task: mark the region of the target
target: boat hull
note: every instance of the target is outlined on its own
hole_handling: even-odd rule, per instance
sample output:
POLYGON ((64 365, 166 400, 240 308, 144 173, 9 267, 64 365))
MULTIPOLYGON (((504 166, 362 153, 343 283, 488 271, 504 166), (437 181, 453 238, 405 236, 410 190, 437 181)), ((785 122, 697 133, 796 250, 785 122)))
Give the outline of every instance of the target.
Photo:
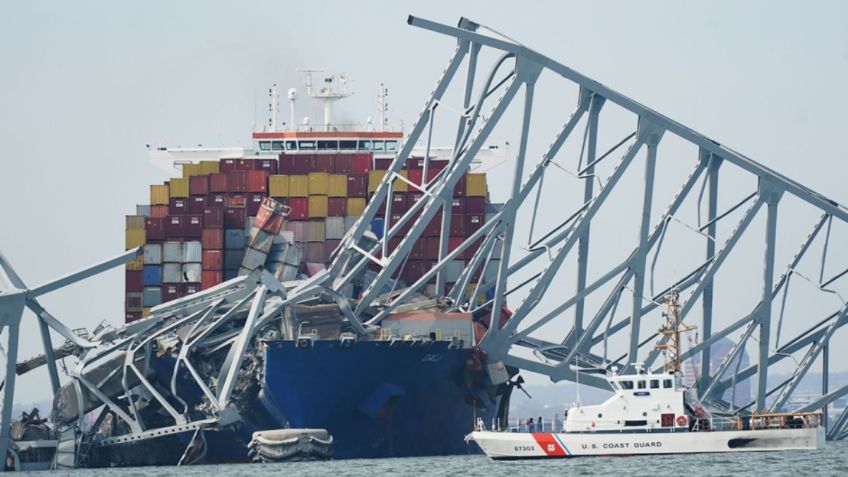
POLYGON ((775 451, 788 450, 811 450, 823 447, 825 442, 824 428, 778 429, 702 432, 577 433, 533 433, 477 431, 470 434, 467 439, 473 441, 490 457, 497 460, 577 457, 582 456, 617 456, 735 452, 775 451))

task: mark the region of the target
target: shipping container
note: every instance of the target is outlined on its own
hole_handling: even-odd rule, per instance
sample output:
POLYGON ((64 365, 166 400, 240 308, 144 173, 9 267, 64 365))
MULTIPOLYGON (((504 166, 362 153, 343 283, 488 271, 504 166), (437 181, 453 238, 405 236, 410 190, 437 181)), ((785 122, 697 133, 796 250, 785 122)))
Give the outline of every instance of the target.
POLYGON ((231 193, 226 196, 225 204, 227 208, 243 208, 246 206, 247 198, 246 194, 235 193, 231 193))
POLYGON ((384 170, 382 171, 388 170, 395 158, 374 158, 373 163, 374 161, 374 169, 377 170, 384 170))
POLYGON ((150 213, 149 218, 156 218, 163 219, 167 217, 168 213, 169 205, 150 205, 150 213))
POLYGON ((253 193, 266 193, 268 186, 268 172, 263 170, 252 170, 247 172, 246 179, 246 192, 253 193))
POLYGON ((443 213, 440 210, 431 220, 424 230, 424 235, 428 237, 439 237, 441 234, 441 225, 443 213))
MULTIPOLYGON (((328 197, 325 195, 310 195, 308 199, 308 218, 323 218, 327 217, 328 211, 328 197)), ((310 190, 312 190, 311 185, 310 186, 310 190)))
POLYGON ((408 171, 408 179, 413 183, 418 185, 422 185, 423 179, 423 169, 414 169, 410 168, 408 171))
POLYGON ((282 282, 296 280, 298 275, 299 271, 298 267, 286 264, 281 264, 274 275, 282 282))
POLYGON ((465 214, 465 221, 464 234, 470 235, 480 229, 484 224, 485 216, 482 214, 465 214))
POLYGON ((224 224, 224 210, 220 208, 210 208, 208 207, 203 210, 203 224, 205 228, 223 228, 224 224))
POLYGON ((158 265, 144 265, 143 270, 143 282, 144 286, 159 286, 161 283, 162 266, 158 265))
POLYGON ((143 266, 143 262, 144 256, 138 256, 134 259, 130 260, 125 263, 126 270, 142 270, 143 266))
POLYGON ((485 214, 485 197, 469 196, 464 199, 465 203, 465 208, 464 212, 467 214, 485 214))
POLYGON ((330 258, 339 246, 342 241, 335 239, 329 239, 324 242, 324 254, 323 261, 326 263, 330 262, 330 258))
POLYGON ((228 250, 239 250, 244 249, 246 243, 246 239, 242 227, 237 229, 226 229, 224 232, 224 248, 228 250))
MULTIPOLYGON (((224 254, 224 271, 233 271, 237 272, 243 261, 245 254, 245 248, 234 250, 226 250, 224 254)), ((225 280, 227 280, 227 273, 225 273, 225 280)))
POLYGON ((324 246, 323 242, 310 242, 303 245, 303 258, 304 262, 311 263, 324 263, 324 246))
POLYGON ((466 191, 465 195, 469 197, 486 197, 487 191, 486 174, 482 173, 469 173, 465 175, 466 183, 466 191))
POLYGON ((182 216, 168 216, 165 220, 165 239, 182 239, 182 216))
POLYGON ((465 262, 462 260, 452 260, 447 263, 445 270, 445 278, 446 282, 457 282, 461 274, 464 270, 466 266, 465 262))
POLYGON ((327 215, 330 217, 344 217, 347 213, 347 203, 348 199, 343 197, 329 197, 327 201, 327 215))
POLYGON ((202 232, 201 243, 203 250, 219 250, 224 248, 224 233, 223 229, 217 228, 212 229, 210 228, 204 228, 202 232))
POLYGON ((189 197, 189 180, 186 178, 171 178, 169 185, 169 198, 185 198, 189 197))
POLYGON ((150 186, 150 205, 168 205, 170 196, 169 195, 169 185, 161 185, 155 184, 150 186))
POLYGON ((189 163, 181 164, 182 174, 182 178, 190 178, 202 174, 202 168, 200 164, 189 163))
POLYGON ((251 230, 248 241, 248 247, 267 253, 273 244, 273 242, 275 235, 258 228, 255 228, 251 230))
POLYGON ((200 161, 201 173, 205 175, 217 173, 219 172, 219 161, 200 161))
POLYGON ((137 312, 125 312, 125 323, 127 324, 132 323, 139 320, 144 316, 144 312, 142 311, 141 313, 137 312))
POLYGON ((202 215, 189 215, 184 217, 182 223, 182 238, 191 238, 200 239, 202 235, 203 222, 202 221, 202 215))
POLYGON ((289 197, 289 188, 290 180, 288 175, 273 175, 269 177, 269 195, 272 197, 289 197))
POLYGON ((162 283, 182 283, 182 264, 178 263, 165 263, 162 267, 162 283))
POLYGON ((210 174, 209 179, 209 189, 210 193, 224 193, 228 192, 228 174, 221 172, 223 173, 216 173, 210 174))
POLYGON ((254 170, 259 171, 264 171, 268 176, 278 173, 278 161, 275 159, 258 159, 254 161, 254 170))
POLYGON ((183 256, 183 243, 175 241, 168 241, 163 244, 162 249, 162 261, 168 263, 181 263, 183 256))
POLYGON ((226 229, 244 229, 246 222, 246 211, 242 208, 226 208, 224 211, 224 217, 223 224, 226 229))
POLYGON ((366 198, 368 193, 368 187, 369 175, 351 175, 347 177, 347 196, 349 197, 366 198))
POLYGON ((182 262, 187 263, 201 263, 201 242, 197 241, 188 241, 183 243, 182 258, 182 262))
POLYGON ((146 233, 145 229, 132 229, 125 231, 125 249, 128 250, 145 245, 146 241, 146 233))
POLYGON ((225 269, 223 272, 223 280, 226 281, 232 280, 238 276, 238 268, 230 270, 231 269, 225 269))
POLYGON ((348 217, 358 217, 362 215, 366 206, 366 202, 364 198, 351 197, 346 199, 346 211, 345 215, 348 217))
POLYGON ((403 213, 408 210, 407 201, 407 193, 401 192, 392 192, 392 203, 391 207, 392 213, 403 213))
POLYGON ((359 218, 359 216, 356 216, 352 217, 345 217, 344 220, 344 224, 345 232, 346 232, 352 228, 356 223, 359 218))
POLYGON ((459 179, 454 189, 454 197, 464 197, 466 194, 466 176, 464 175, 459 177, 459 179))
POLYGON ((207 208, 216 208, 221 209, 225 208, 227 199, 227 193, 213 193, 208 196, 207 201, 207 208))
POLYGON ((191 196, 205 196, 210 193, 209 180, 210 180, 208 175, 196 175, 189 178, 189 192, 191 196))
POLYGON ((354 154, 352 162, 352 174, 362 175, 366 175, 372 170, 373 166, 372 162, 374 157, 369 153, 358 153, 354 154))
POLYGON ((378 188, 386 173, 386 170, 373 170, 369 172, 368 181, 368 187, 367 192, 370 194, 376 191, 378 188))
POLYGON ((465 216, 462 214, 453 213, 451 216, 450 231, 450 235, 455 236, 461 236, 465 235, 465 216))
POLYGON ((333 172, 336 174, 341 174, 345 175, 353 173, 353 154, 337 154, 334 158, 334 167, 333 172))
POLYGON ((144 284, 143 274, 143 270, 125 270, 125 291, 130 292, 141 292, 143 288, 144 284))
POLYGON ((182 285, 182 295, 183 297, 197 293, 202 290, 202 283, 186 283, 182 285))
POLYGON ((204 271, 211 270, 223 270, 223 251, 219 250, 202 250, 202 267, 204 271))
POLYGON ((266 195, 262 193, 251 193, 247 195, 246 204, 246 212, 248 216, 255 216, 257 213, 266 195))
POLYGON ((200 262, 196 263, 186 263, 182 264, 181 268, 182 276, 182 282, 197 283, 201 282, 202 276, 202 266, 200 262))
POLYGON ((201 287, 205 290, 206 289, 211 288, 221 283, 223 279, 223 275, 222 271, 218 270, 204 270, 202 273, 201 287))
POLYGON ((134 312, 141 313, 143 306, 143 287, 137 292, 127 292, 125 296, 125 311, 130 312, 134 312))
POLYGON ((289 197, 307 197, 310 193, 310 181, 308 175, 289 175, 289 197))
POLYGON ((311 172, 317 172, 332 173, 334 168, 334 154, 313 154, 312 159, 311 172))
POLYGON ((165 303, 181 298, 182 294, 182 287, 177 283, 163 283, 161 288, 162 298, 162 303, 165 303))
POLYGON ((274 235, 278 234, 282 228, 286 218, 283 214, 285 209, 281 208, 279 203, 271 199, 266 199, 262 204, 257 213, 255 224, 259 228, 274 235))
POLYGON ((146 244, 144 247, 144 254, 143 256, 144 264, 153 265, 157 265, 162 263, 163 259, 162 248, 162 244, 146 244))
POLYGON ((203 215, 205 209, 207 204, 207 196, 193 196, 188 199, 188 214, 197 215, 203 215))
POLYGON ((331 197, 347 197, 348 193, 347 188, 347 176, 337 174, 333 174, 328 176, 328 190, 327 195, 331 197))
POLYGON ((327 195, 329 191, 329 180, 330 174, 323 172, 311 172, 308 176, 309 185, 308 186, 310 195, 327 195))
POLYGON ((146 217, 141 215, 126 215, 125 218, 125 230, 135 229, 142 230, 145 228, 145 221, 146 217))
POLYGON ((227 173, 227 193, 243 193, 247 191, 247 171, 239 170, 235 170, 227 173))
POLYGON ((163 241, 165 238, 165 220, 167 219, 148 217, 145 222, 145 229, 146 241, 152 242, 159 241, 163 241))
POLYGON ((143 307, 153 307, 162 304, 162 297, 161 288, 158 286, 145 286, 143 293, 143 307))
POLYGON ((419 201, 424 198, 424 193, 419 191, 412 191, 407 193, 407 208, 411 208, 419 201))
POLYGON ((465 214, 466 199, 463 197, 453 197, 451 203, 451 210, 452 214, 465 214))
POLYGON ((306 234, 305 232, 307 242, 323 242, 325 239, 325 222, 322 220, 315 220, 313 221, 306 222, 306 234))
MULTIPOLYGON (((419 279, 431 269, 432 265, 431 261, 421 260, 408 260, 401 272, 401 278, 409 284, 413 283, 419 279)), ((435 277, 433 277, 430 281, 434 281, 435 277)))
POLYGON ((325 238, 328 240, 337 240, 342 238, 345 232, 344 227, 344 221, 343 217, 329 217, 325 219, 325 238))
POLYGON ((169 201, 169 205, 168 214, 172 216, 182 215, 186 215, 188 212, 188 198, 171 198, 169 201))
POLYGON ((242 262, 241 267, 249 272, 254 270, 264 265, 267 257, 267 251, 258 250, 251 248, 246 248, 244 259, 242 262))
POLYGON ((371 231, 375 234, 378 239, 382 238, 384 236, 385 222, 384 218, 376 218, 372 220, 370 227, 371 231))
POLYGON ((419 240, 423 240, 425 243, 425 254, 424 258, 428 260, 438 260, 439 256, 441 237, 423 237, 419 240))
POLYGON ((308 197, 291 197, 288 201, 288 205, 291 209, 287 219, 291 220, 304 220, 309 218, 309 201, 308 197))
POLYGON ((422 237, 414 243, 410 252, 409 258, 413 260, 425 260, 429 258, 427 252, 427 243, 428 241, 426 237, 422 237))
POLYGON ((306 226, 307 222, 301 221, 287 221, 284 226, 288 231, 292 232, 294 242, 306 242, 306 226))
POLYGON ((230 158, 232 159, 221 159, 219 164, 219 168, 220 172, 225 173, 230 173, 228 172, 239 170, 239 159, 230 158))
POLYGON ((136 205, 136 215, 139 215, 145 217, 145 218, 150 216, 151 212, 151 206, 147 204, 140 204, 136 205))

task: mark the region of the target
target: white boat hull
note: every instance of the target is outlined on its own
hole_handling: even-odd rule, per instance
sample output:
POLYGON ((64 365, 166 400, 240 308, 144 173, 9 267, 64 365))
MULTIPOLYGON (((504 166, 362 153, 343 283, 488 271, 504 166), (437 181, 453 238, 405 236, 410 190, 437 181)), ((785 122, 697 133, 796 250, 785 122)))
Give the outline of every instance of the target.
POLYGON ((480 431, 472 432, 467 439, 472 440, 492 459, 562 458, 584 456, 614 456, 703 453, 797 450, 811 450, 823 447, 825 442, 824 428, 779 429, 701 432, 590 433, 531 433, 480 431))

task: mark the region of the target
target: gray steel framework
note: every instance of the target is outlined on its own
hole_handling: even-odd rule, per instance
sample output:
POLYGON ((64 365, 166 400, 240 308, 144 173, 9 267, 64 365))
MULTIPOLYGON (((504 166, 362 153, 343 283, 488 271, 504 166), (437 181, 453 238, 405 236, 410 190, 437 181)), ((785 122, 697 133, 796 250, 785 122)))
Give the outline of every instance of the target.
MULTIPOLYGON (((155 308, 152 317, 119 329, 105 328, 91 337, 78 336, 38 304, 37 297, 133 259, 140 251, 134 249, 106 262, 34 288, 28 288, 0 254, 0 326, 8 330, 6 378, 0 435, 0 456, 8 449, 19 327, 25 307, 33 311, 40 326, 52 388, 57 393, 60 383, 49 332, 56 332, 75 346, 78 363, 69 373, 78 396, 93 395, 132 430, 100 444, 144 439, 176 432, 201 432, 238 420, 238 405, 234 393, 256 338, 270 335, 285 306, 318 297, 337 302, 349 323, 361 335, 378 331, 381 321, 432 281, 453 310, 467 311, 491 325, 479 345, 488 355, 488 360, 549 376, 553 381, 576 379, 579 369, 625 367, 640 361, 654 368, 660 352, 652 349, 659 335, 646 330, 647 323, 657 323, 659 300, 674 288, 682 295, 681 320, 701 305, 700 340, 683 353, 682 358, 700 358, 696 395, 706 406, 731 413, 784 408, 816 361, 822 364, 821 394, 798 410, 820 409, 848 394, 848 385, 831 388, 828 351, 848 317, 845 302, 800 332, 787 337, 789 324, 807 323, 810 317, 784 312, 791 277, 803 277, 826 297, 836 292, 848 270, 825 277, 824 270, 837 268, 838 258, 827 254, 831 231, 848 221, 847 208, 664 116, 615 91, 488 28, 464 18, 454 27, 410 16, 410 25, 456 39, 456 48, 408 136, 365 211, 341 243, 328 270, 287 289, 266 272, 244 276, 201 293, 155 308), (448 246, 453 189, 516 99, 522 98, 517 143, 504 206, 488 215, 486 223, 452 251, 448 246), (635 246, 622 261, 590 279, 592 232, 602 211, 614 207, 609 198, 639 160, 644 159, 635 246), (759 214, 765 218, 761 257, 762 276, 756 304, 726 325, 714 320, 717 286, 734 278, 722 272, 742 238, 757 233, 752 225, 759 214), (435 131, 436 114, 453 82, 462 87, 460 115, 450 136, 455 148, 448 166, 421 186, 400 175, 415 144, 423 141, 429 151, 435 131), (533 107, 539 100, 536 85, 543 73, 577 89, 576 107, 540 158, 529 160, 533 107), (559 225, 550 229, 540 218, 544 184, 562 187, 557 177, 565 143, 579 141, 583 127, 577 174, 583 199, 570 210, 556 203, 559 225), (661 146, 672 136, 693 148, 692 169, 668 204, 657 208, 657 176, 664 166, 661 146), (667 276, 654 273, 676 223, 694 229, 705 258, 693 268, 667 276), (778 218, 789 195, 811 214, 812 229, 787 264, 777 263, 778 218), (439 261, 421 278, 400 288, 394 278, 406 265, 413 246, 433 219, 441 224, 439 261), (181 326, 189 330, 177 346, 171 389, 160 388, 145 379, 151 343, 181 326), (604 154, 598 154, 604 112, 613 106, 633 117, 636 129, 604 154), (124 392, 111 396, 85 377, 89 368, 117 356, 124 358, 118 370, 124 392), (183 368, 206 398, 206 418, 193 421, 174 383, 183 368), (729 169, 757 181, 756 189, 724 210, 719 180, 729 169), (172 427, 149 429, 131 394, 142 393, 174 419, 172 427), (393 222, 390 191, 399 180, 425 196, 393 222), (725 392, 748 378, 756 384, 754 400, 743 407, 725 399, 725 392), (197 370, 197 355, 213 350, 228 350, 213 379, 197 370), (686 200, 700 204, 706 195, 706 222, 687 225, 681 209, 686 200), (821 273, 816 281, 798 271, 814 246, 821 248, 821 273), (478 248, 450 288, 446 266, 474 245, 478 248), (716 371, 710 366, 712 346, 726 337, 739 335, 716 371), (769 381, 769 367, 798 357, 789 378, 777 383, 769 381), (368 267, 377 270, 356 301, 343 296, 368 267), (385 236, 376 238, 368 229, 377 216, 386 219, 385 236), (747 347, 756 349, 754 364, 743 367, 738 357, 747 347), (562 290, 563 271, 576 279, 573 294, 562 290), (496 53, 491 69, 482 75, 479 71, 486 53, 496 53), (494 280, 474 282, 476 273, 491 267, 494 280), (624 296, 631 299, 626 318, 615 317, 624 296), (525 246, 517 236, 524 221, 529 221, 529 239, 525 246), (735 218, 720 242, 720 226, 735 218), (454 79, 464 63, 468 69, 465 78, 454 79), (545 297, 557 296, 556 306, 545 306, 545 297), (619 160, 611 165, 613 155, 623 147, 619 160), (400 240, 393 250, 388 249, 392 237, 400 240), (570 255, 576 255, 573 266, 565 266, 570 255)), ((848 436, 848 410, 829 423, 828 436, 836 440, 848 436)), ((590 374, 578 376, 583 384, 606 387, 606 381, 590 374)), ((424 178, 431 166, 429 152, 424 159, 424 178)))

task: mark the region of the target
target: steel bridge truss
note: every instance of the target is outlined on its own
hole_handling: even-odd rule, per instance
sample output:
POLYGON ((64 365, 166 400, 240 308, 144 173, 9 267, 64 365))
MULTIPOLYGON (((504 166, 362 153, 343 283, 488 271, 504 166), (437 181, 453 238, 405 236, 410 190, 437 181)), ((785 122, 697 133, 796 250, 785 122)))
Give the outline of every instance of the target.
MULTIPOLYGON (((835 268, 838 259, 827 257, 831 230, 848 222, 848 209, 786 177, 609 88, 486 27, 462 18, 456 28, 411 16, 408 24, 457 40, 455 50, 405 142, 361 218, 346 237, 329 272, 336 284, 347 284, 367 266, 378 269, 376 278, 363 292, 355 311, 358 316, 369 316, 364 326, 373 326, 433 280, 438 294, 449 297, 454 310, 469 311, 493 324, 480 345, 492 360, 548 376, 554 381, 575 379, 579 366, 606 369, 616 364, 623 368, 638 362, 657 368, 656 333, 645 333, 645 322, 666 294, 676 288, 683 298, 681 315, 684 319, 700 305, 700 339, 681 358, 699 358, 697 393, 700 400, 731 412, 774 410, 786 407, 793 392, 817 359, 822 365, 822 396, 802 409, 820 409, 848 392, 848 386, 829 388, 828 349, 835 333, 848 321, 848 306, 833 289, 848 270, 825 278, 824 270, 835 268), (453 189, 514 101, 521 117, 517 151, 511 154, 512 179, 502 208, 488 217, 484 226, 452 251, 448 247, 453 189), (601 212, 612 207, 608 198, 632 168, 644 177, 636 245, 626 258, 593 281, 588 281, 590 231, 601 212), (735 278, 722 273, 731 254, 747 236, 759 234, 750 224, 764 215, 763 252, 753 257, 753 268, 763 267, 756 305, 723 329, 712 321, 715 288, 735 278), (524 245, 517 241, 517 224, 530 216, 530 235, 541 229, 543 183, 559 186, 560 153, 567 141, 582 140, 579 167, 573 176, 582 182, 583 200, 562 216, 565 221, 524 245), (535 165, 527 156, 533 106, 549 99, 535 95, 537 81, 543 72, 578 88, 576 107, 535 165), (411 182, 401 175, 415 143, 423 142, 428 152, 433 141, 437 110, 461 111, 455 126, 455 147, 448 167, 422 185, 411 182), (822 249, 820 278, 810 281, 822 300, 839 304, 836 309, 811 326, 810 317, 785 314, 790 278, 803 275, 797 269, 815 242, 822 249), (668 229, 681 223, 700 236, 704 259, 693 269, 666 279, 666 288, 654 292, 655 266, 669 247, 668 229), (670 136, 692 148, 694 166, 664 210, 654 203, 658 166, 658 146, 670 136), (413 247, 432 220, 441 220, 439 261, 423 277, 389 297, 384 294, 406 264, 413 247), (806 207, 812 229, 787 264, 776 262, 778 214, 789 195, 806 207), (612 106, 635 117, 636 129, 602 155, 598 151, 601 112, 612 106), (745 196, 720 211, 719 171, 745 176, 754 184, 745 196), (424 196, 392 222, 391 189, 401 180, 424 196), (725 391, 750 378, 756 390, 753 401, 740 407, 722 400, 725 391), (477 243, 479 247, 454 285, 446 288, 445 272, 448 264, 477 243), (711 350, 719 340, 742 333, 717 370, 711 368, 711 350), (796 361, 791 377, 779 383, 769 383, 769 368, 789 357, 796 361), (688 224, 678 218, 685 201, 697 200, 699 224, 688 224), (462 90, 463 105, 439 108, 453 82, 462 90), (566 294, 557 279, 563 268, 577 277, 574 294, 566 294), (370 243, 369 223, 380 216, 385 219, 385 235, 370 243), (494 265, 496 279, 468 288, 473 276, 494 265), (487 51, 498 57, 490 71, 480 79, 480 60, 487 51), (626 334, 620 355, 608 356, 607 347, 617 334, 626 334), (781 342, 781 328, 793 322, 808 328, 781 342), (631 295, 628 317, 614 319, 623 294, 631 295), (740 369, 740 354, 748 347, 755 348, 754 364, 740 369), (547 293, 563 298, 556 307, 546 310, 540 305, 547 293), (598 178, 600 166, 613 161, 614 154, 620 155, 603 181, 598 178), (551 340, 547 325, 569 330, 562 338, 551 340), (719 239, 718 226, 735 221, 723 241, 719 239), (523 297, 508 310, 505 306, 508 294, 523 297), (587 303, 595 297, 600 305, 589 315, 587 303), (701 221, 701 202, 706 201, 706 219, 701 221), (564 267, 567 258, 577 254, 574 264, 564 267), (466 78, 455 78, 465 63, 466 78), (394 238, 400 242, 392 249, 388 243, 394 238), (644 167, 633 166, 643 156, 644 167), (564 315, 573 309, 571 321, 564 315)), ((831 424, 829 438, 845 437, 848 430, 848 413, 831 424)), ((605 388, 605 381, 589 375, 579 377, 585 383, 605 388)), ((423 163, 425 179, 431 158, 427 153, 423 163)), ((441 113, 442 125, 456 118, 441 113)))

